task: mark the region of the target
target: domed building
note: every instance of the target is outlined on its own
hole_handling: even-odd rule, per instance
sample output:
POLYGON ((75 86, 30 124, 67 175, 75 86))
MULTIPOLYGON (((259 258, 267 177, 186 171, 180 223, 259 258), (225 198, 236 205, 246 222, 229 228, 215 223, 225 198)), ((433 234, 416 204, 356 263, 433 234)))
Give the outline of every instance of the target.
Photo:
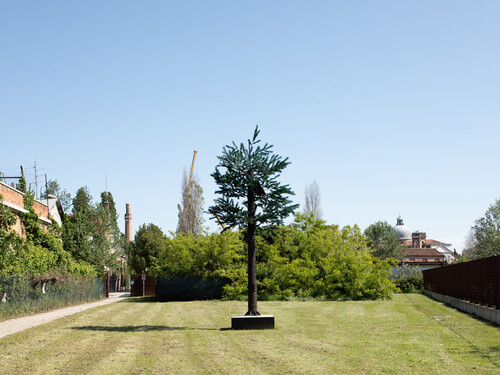
POLYGON ((412 232, 411 231, 408 227, 404 225, 403 220, 401 216, 400 215, 397 219, 397 224, 393 228, 393 229, 396 233, 397 234, 400 241, 401 242, 408 240, 411 240, 412 236, 412 232))
POLYGON ((404 225, 402 217, 398 216, 396 225, 392 228, 397 235, 400 242, 406 249, 406 253, 401 263, 409 265, 417 265, 421 270, 442 266, 450 263, 456 260, 456 253, 450 250, 451 244, 447 244, 439 241, 426 238, 426 233, 418 231, 413 233, 408 227, 404 225))

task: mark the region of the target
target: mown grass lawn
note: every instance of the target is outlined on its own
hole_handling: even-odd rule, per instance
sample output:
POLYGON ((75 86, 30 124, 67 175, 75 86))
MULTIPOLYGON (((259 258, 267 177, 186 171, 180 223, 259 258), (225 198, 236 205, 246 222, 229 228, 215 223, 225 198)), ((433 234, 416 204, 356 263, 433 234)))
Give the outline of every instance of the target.
POLYGON ((0 374, 7 374, 88 374, 281 374, 285 373, 320 374, 368 373, 373 374, 451 374, 500 373, 500 328, 470 317, 420 295, 395 295, 393 300, 361 302, 258 302, 261 313, 276 315, 276 329, 257 331, 234 331, 229 329, 231 315, 245 312, 246 302, 219 301, 158 303, 147 299, 136 298, 96 308, 0 339, 0 374))

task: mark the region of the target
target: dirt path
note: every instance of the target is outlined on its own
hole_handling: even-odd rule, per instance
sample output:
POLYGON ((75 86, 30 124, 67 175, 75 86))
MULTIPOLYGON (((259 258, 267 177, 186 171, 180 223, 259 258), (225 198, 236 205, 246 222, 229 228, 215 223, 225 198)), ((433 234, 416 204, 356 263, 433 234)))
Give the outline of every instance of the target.
POLYGON ((70 315, 96 307, 119 301, 129 297, 130 293, 110 293, 110 298, 94 302, 73 306, 63 308, 29 316, 22 317, 0 322, 0 338, 16 333, 23 330, 37 326, 41 324, 47 323, 62 317, 70 315))

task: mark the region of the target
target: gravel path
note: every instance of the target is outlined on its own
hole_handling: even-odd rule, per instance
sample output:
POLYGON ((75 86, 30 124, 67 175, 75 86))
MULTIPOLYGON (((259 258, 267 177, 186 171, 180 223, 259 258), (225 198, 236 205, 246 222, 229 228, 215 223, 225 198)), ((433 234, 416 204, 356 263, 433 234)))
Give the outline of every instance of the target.
POLYGON ((23 330, 37 326, 41 324, 47 323, 62 317, 70 315, 96 307, 119 301, 130 296, 129 293, 110 293, 110 297, 99 301, 72 306, 50 311, 44 313, 12 319, 6 321, 0 322, 0 338, 16 333, 23 330))

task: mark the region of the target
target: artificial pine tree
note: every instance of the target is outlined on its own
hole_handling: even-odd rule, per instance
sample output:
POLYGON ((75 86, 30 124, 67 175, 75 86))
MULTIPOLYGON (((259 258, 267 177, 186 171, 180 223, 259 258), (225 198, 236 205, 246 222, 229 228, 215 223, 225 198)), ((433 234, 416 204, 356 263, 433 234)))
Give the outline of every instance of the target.
POLYGON ((218 156, 219 162, 212 176, 220 188, 215 193, 221 195, 209 209, 210 213, 219 219, 225 226, 225 230, 238 227, 246 232, 246 238, 248 253, 248 311, 246 315, 260 315, 257 310, 256 252, 255 235, 257 227, 265 225, 278 225, 283 224, 283 220, 299 206, 292 205, 289 196, 294 194, 288 185, 281 185, 277 180, 282 170, 290 163, 287 159, 275 154, 271 150, 273 146, 266 143, 262 148, 258 137, 260 132, 257 125, 252 140, 249 139, 246 146, 242 143, 238 146, 234 143, 223 148, 222 156, 218 156))

